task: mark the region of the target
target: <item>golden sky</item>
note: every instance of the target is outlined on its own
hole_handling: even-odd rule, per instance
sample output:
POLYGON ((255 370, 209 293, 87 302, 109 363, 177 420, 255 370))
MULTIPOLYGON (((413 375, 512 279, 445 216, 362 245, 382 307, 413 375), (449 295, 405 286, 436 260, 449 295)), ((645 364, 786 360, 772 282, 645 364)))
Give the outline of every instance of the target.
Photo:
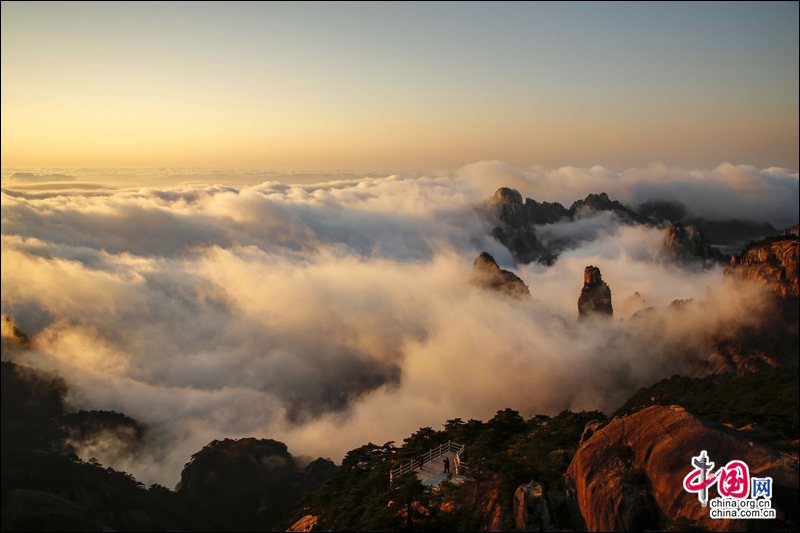
POLYGON ((798 169, 798 3, 622 4, 228 4, 50 3, 2 2, 2 168, 189 167, 313 169, 456 169, 474 161, 497 159, 522 168, 601 165, 619 170, 660 160, 669 165, 712 168, 721 162, 798 169))

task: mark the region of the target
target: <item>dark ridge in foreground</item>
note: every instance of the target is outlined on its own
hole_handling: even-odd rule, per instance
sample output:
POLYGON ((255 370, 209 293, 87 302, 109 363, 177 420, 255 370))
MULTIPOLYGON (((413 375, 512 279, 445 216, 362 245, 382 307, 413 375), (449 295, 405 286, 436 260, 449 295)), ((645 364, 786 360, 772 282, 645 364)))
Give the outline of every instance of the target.
POLYGON ((654 405, 680 405, 700 415, 720 423, 729 423, 737 427, 756 424, 766 429, 774 439, 794 440, 800 438, 800 398, 796 393, 800 388, 800 373, 796 367, 768 369, 748 374, 735 379, 733 374, 718 374, 699 379, 676 375, 641 389, 616 411, 613 416, 626 416, 654 405))
POLYGON ((319 487, 337 468, 331 460, 319 458, 305 466, 289 453, 285 443, 269 439, 246 438, 235 440, 227 439, 212 442, 191 457, 181 473, 181 480, 177 492, 204 509, 209 521, 219 530, 252 531, 271 530, 277 521, 287 519, 294 510, 297 502, 303 495, 319 487))
POLYGON ((713 521, 694 495, 683 490, 681 481, 688 472, 687 450, 697 453, 704 448, 722 465, 735 458, 747 462, 754 476, 771 476, 775 482, 773 504, 779 515, 770 524, 770 530, 791 531, 797 527, 797 497, 798 371, 789 368, 770 370, 738 378, 728 375, 697 379, 676 376, 639 391, 610 420, 602 412, 563 412, 555 416, 537 415, 525 420, 517 411, 505 408, 489 421, 451 419, 438 431, 426 426, 404 440, 402 446, 368 444, 349 452, 330 480, 302 500, 294 516, 296 531, 313 523, 318 530, 397 531, 409 529, 408 503, 411 507, 411 529, 428 531, 494 531, 563 529, 624 531, 639 530, 683 530, 696 526, 713 530, 737 530, 744 527, 744 521, 713 521), (437 492, 427 492, 411 477, 389 482, 389 470, 448 440, 467 444, 468 479, 463 485, 442 484, 437 492))

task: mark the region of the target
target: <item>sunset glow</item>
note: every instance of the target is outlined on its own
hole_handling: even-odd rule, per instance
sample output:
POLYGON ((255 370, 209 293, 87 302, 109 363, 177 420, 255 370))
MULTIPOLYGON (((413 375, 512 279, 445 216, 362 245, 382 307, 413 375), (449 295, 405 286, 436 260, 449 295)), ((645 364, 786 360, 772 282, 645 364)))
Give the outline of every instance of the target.
POLYGON ((661 161, 669 165, 710 167, 724 161, 762 166, 798 167, 798 65, 797 4, 496 4, 218 4, 58 3, 7 2, 2 4, 2 164, 3 168, 158 167, 220 167, 224 168, 454 170, 477 160, 496 159, 518 166, 600 165, 620 169, 661 161))
MULTIPOLYGON (((191 485, 181 477, 201 449, 247 456, 253 449, 279 451, 255 466, 291 461, 300 480, 315 479, 305 469, 319 456, 330 472, 345 472, 347 453, 366 445, 368 459, 351 459, 354 472, 380 454, 406 462, 443 443, 403 444, 420 427, 449 443, 468 420, 476 466, 518 456, 533 464, 523 446, 547 456, 551 487, 567 470, 595 410, 609 419, 643 388, 725 374, 714 388, 763 368, 788 388, 783 370, 797 367, 797 227, 800 202, 800 63, 798 2, 557 2, 425 3, 251 2, 2 2, 2 222, 3 470, 13 462, 19 485, 3 482, 3 528, 28 527, 26 502, 40 498, 26 469, 47 454, 91 473, 97 462, 158 486, 145 492, 179 517, 140 529, 193 531, 233 524, 221 513, 198 527, 168 499, 191 485), (535 433, 568 409, 576 414, 549 450, 535 433)), ((786 431, 787 445, 769 441, 779 453, 797 453, 797 423, 749 406, 738 411, 715 405, 708 412, 758 416, 786 431)), ((505 463, 479 479, 483 492, 544 479, 505 463)), ((306 487, 266 522, 268 504, 254 503, 249 530, 284 529, 306 487)), ((614 451, 619 477, 637 472, 623 445, 614 451)), ((61 528, 127 530, 127 523, 98 520, 61 528)), ((77 515, 65 490, 44 503, 77 515)), ((382 514, 391 507, 389 469, 380 481, 382 514)), ((665 512, 647 512, 659 522, 626 530, 668 530, 665 512)), ((327 523, 319 530, 355 530, 354 523, 327 523)), ((452 521, 439 530, 475 530, 452 521)), ((756 422, 718 418, 735 428, 756 422)), ((641 393, 642 404, 667 397, 641 393)), ((524 523, 515 530, 549 530, 524 523)), ((213 512, 197 499, 192 508, 213 512)))

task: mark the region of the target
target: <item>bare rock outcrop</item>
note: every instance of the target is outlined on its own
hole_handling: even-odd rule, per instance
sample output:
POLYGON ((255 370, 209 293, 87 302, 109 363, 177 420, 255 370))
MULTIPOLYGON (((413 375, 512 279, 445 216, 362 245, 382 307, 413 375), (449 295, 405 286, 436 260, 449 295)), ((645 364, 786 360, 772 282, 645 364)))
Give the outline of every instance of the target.
POLYGON ((608 285, 604 282, 599 268, 590 265, 586 267, 584 277, 584 285, 578 301, 579 321, 585 320, 590 317, 613 317, 613 312, 611 296, 611 291, 608 285))
POLYGON ((286 532, 309 532, 313 531, 318 521, 318 517, 311 515, 306 515, 291 526, 286 532))
POLYGON ((545 489, 543 484, 533 481, 521 486, 515 491, 513 503, 515 526, 520 529, 530 528, 532 526, 536 527, 540 530, 546 530, 552 525, 552 521, 545 496, 545 489))
POLYGON ((562 204, 555 202, 539 202, 530 198, 523 199, 521 193, 514 189, 503 187, 498 189, 489 202, 498 208, 498 214, 501 221, 508 225, 518 227, 531 224, 538 225, 553 223, 568 216, 569 212, 562 204))
POLYGON ((536 530, 545 531, 553 527, 561 529, 581 531, 586 529, 576 501, 569 493, 565 487, 559 487, 563 490, 553 491, 546 491, 543 484, 533 480, 528 483, 520 486, 515 492, 513 499, 513 515, 515 527, 519 530, 536 530))
POLYGON ((725 268, 724 277, 737 282, 747 282, 756 283, 770 289, 780 297, 799 297, 800 293, 798 286, 798 246, 800 239, 797 234, 790 230, 783 235, 769 238, 747 246, 741 254, 733 257, 729 265, 725 268))
POLYGON ((498 291, 517 298, 532 298, 529 289, 517 275, 509 271, 500 269, 492 255, 486 252, 482 252, 476 259, 473 265, 471 282, 477 286, 498 291))
POLYGON ((627 207, 615 200, 610 199, 607 193, 603 192, 599 194, 589 194, 585 199, 576 201, 569 207, 568 214, 570 218, 579 218, 587 214, 591 214, 599 212, 610 212, 623 222, 630 224, 639 224, 650 225, 654 222, 650 218, 635 211, 627 207))
MULTIPOLYGON (((565 476, 575 487, 575 494, 588 531, 626 531, 650 529, 663 529, 666 524, 683 516, 713 531, 744 531, 755 525, 746 520, 716 520, 709 517, 709 507, 702 507, 696 494, 683 490, 683 479, 692 471, 691 460, 705 450, 718 469, 734 459, 748 464, 750 476, 773 479, 772 506, 777 512, 777 519, 769 521, 769 529, 797 530, 798 522, 798 455, 796 451, 784 452, 754 438, 753 432, 739 431, 710 421, 676 406, 652 406, 626 417, 618 418, 593 433, 578 449, 565 476)), ((709 498, 717 497, 716 486, 709 490, 709 498)))
POLYGON ((674 260, 684 264, 696 264, 708 267, 720 262, 724 263, 729 258, 717 249, 706 244, 704 235, 694 227, 687 229, 680 223, 675 223, 667 228, 663 241, 663 249, 666 255, 674 260))
POLYGON ((611 213, 613 217, 623 223, 633 225, 654 225, 656 221, 610 198, 606 193, 590 194, 584 199, 575 201, 568 209, 558 202, 539 202, 531 198, 524 198, 518 190, 502 187, 486 201, 485 206, 494 224, 491 235, 510 250, 520 263, 527 264, 533 262, 549 266, 554 264, 560 254, 566 250, 578 244, 580 240, 573 237, 555 235, 551 232, 546 233, 544 238, 538 232, 540 227, 545 225, 594 217, 603 213, 611 213))
POLYGON ((520 262, 526 264, 532 262, 550 265, 555 261, 560 250, 552 245, 546 245, 537 238, 535 226, 553 223, 569 215, 567 209, 559 203, 541 202, 529 198, 524 200, 521 194, 513 189, 504 187, 497 190, 487 203, 498 223, 492 230, 492 236, 512 251, 520 262))

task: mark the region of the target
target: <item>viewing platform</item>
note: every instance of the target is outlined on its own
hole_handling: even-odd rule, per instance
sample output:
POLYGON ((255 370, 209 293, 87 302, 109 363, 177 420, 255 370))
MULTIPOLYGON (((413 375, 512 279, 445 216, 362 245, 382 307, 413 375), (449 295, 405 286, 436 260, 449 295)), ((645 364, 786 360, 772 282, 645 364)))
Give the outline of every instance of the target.
POLYGON ((404 465, 390 471, 390 479, 413 470, 424 486, 436 487, 450 475, 450 481, 454 483, 462 483, 466 479, 464 474, 467 470, 467 465, 461 460, 466 446, 449 441, 448 442, 430 450, 422 456, 422 466, 419 465, 419 458, 415 458, 404 465), (450 461, 450 474, 444 472, 444 464, 443 460, 446 456, 450 461))

